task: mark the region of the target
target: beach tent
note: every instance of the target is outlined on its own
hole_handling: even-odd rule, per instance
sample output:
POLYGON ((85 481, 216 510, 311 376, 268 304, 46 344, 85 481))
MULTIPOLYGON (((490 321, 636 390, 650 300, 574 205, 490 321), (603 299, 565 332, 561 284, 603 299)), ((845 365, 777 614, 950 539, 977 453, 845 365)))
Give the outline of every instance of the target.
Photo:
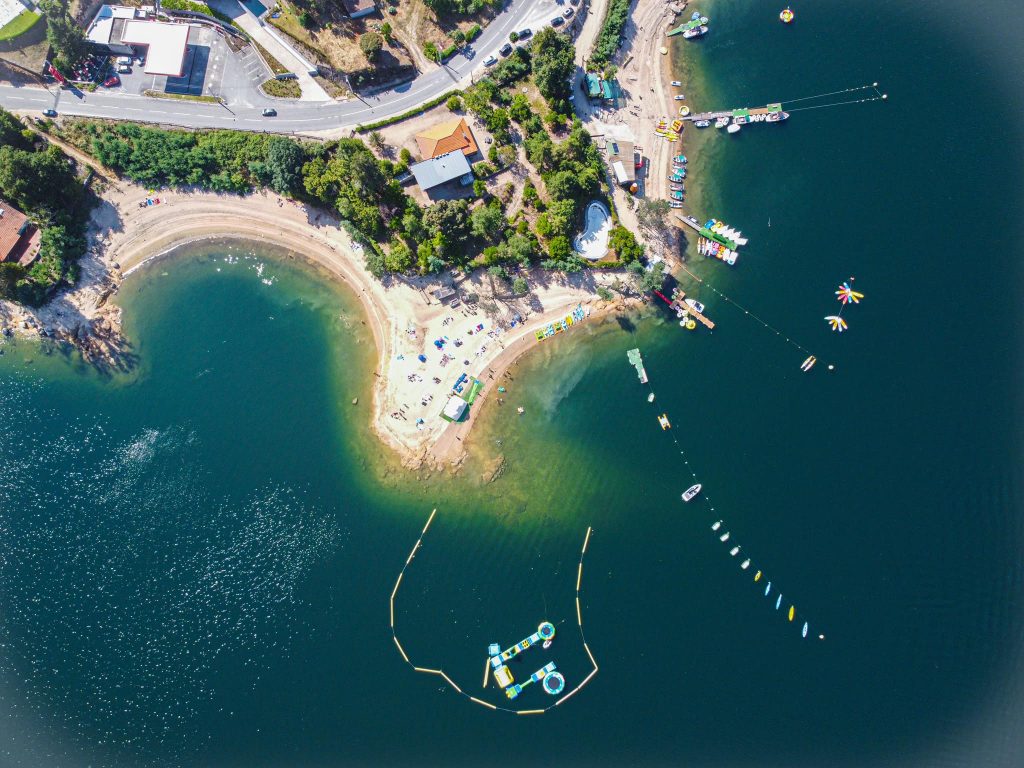
POLYGON ((458 396, 453 395, 443 409, 441 416, 446 420, 451 422, 455 422, 460 420, 464 414, 468 406, 467 402, 458 396))

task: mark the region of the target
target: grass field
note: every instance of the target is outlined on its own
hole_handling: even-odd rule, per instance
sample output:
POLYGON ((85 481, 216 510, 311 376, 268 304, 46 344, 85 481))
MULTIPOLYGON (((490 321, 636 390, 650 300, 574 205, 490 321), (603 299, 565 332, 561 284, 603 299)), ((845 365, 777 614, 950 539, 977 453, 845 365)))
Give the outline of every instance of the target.
POLYGON ((0 41, 4 41, 14 39, 29 30, 40 20, 41 16, 33 11, 26 9, 1 29, 0 30, 0 41))

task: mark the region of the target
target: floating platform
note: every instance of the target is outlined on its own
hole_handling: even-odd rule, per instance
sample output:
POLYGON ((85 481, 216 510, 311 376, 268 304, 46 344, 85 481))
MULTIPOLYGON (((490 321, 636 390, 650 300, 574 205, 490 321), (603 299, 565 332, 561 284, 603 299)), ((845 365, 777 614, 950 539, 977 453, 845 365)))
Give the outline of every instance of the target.
POLYGON ((543 621, 538 627, 538 631, 499 654, 491 656, 490 661, 492 666, 496 671, 507 662, 536 643, 553 639, 555 635, 555 627, 551 622, 543 621))
POLYGON ((494 669, 494 677, 500 688, 504 689, 515 682, 514 681, 511 672, 507 666, 502 665, 494 669))
POLYGON ((553 672, 556 668, 555 662, 550 662, 532 675, 525 681, 521 684, 514 684, 505 689, 506 696, 510 699, 514 699, 521 693, 524 688, 533 683, 543 680, 548 674, 553 672))
POLYGON ((637 372, 639 379, 642 384, 648 383, 648 380, 639 349, 635 348, 627 351, 627 358, 630 364, 633 365, 637 372))
MULTIPOLYGON (((546 693, 553 695, 558 695, 564 690, 565 682, 564 677, 558 671, 551 671, 543 678, 543 687, 546 693)), ((805 623, 804 634, 806 636, 807 625, 805 623)))

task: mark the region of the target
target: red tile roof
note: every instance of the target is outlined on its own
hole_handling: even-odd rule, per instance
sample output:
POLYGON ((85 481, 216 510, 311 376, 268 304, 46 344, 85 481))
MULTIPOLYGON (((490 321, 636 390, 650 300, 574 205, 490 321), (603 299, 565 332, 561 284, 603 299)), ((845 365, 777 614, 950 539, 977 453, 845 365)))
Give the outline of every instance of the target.
POLYGON ((25 215, 4 201, 0 199, 0 261, 6 261, 13 255, 20 259, 23 255, 22 241, 28 241, 34 229, 25 215))

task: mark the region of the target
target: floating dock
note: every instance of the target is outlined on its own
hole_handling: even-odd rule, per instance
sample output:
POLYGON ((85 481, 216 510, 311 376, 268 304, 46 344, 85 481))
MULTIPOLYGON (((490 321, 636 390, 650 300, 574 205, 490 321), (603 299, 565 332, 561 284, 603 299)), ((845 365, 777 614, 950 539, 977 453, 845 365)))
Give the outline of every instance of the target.
POLYGON ((510 699, 514 699, 521 693, 524 688, 533 683, 543 680, 549 673, 553 672, 556 668, 555 662, 550 662, 532 675, 525 681, 521 684, 514 684, 505 690, 506 696, 510 699))
POLYGON ((493 655, 490 660, 492 667, 496 670, 510 660, 536 643, 551 640, 555 634, 555 627, 551 622, 543 621, 538 627, 538 631, 497 655, 493 655))
MULTIPOLYGON (((763 107, 751 108, 744 108, 692 114, 680 118, 687 121, 707 120, 712 121, 721 118, 740 119, 740 122, 759 122, 751 119, 762 115, 767 116, 781 115, 783 111, 781 103, 773 103, 763 107)), ((781 122, 781 118, 776 118, 765 122, 781 122)))
POLYGON ((627 358, 630 364, 633 365, 637 372, 639 379, 642 384, 647 384, 648 380, 639 349, 635 348, 627 351, 627 358))

